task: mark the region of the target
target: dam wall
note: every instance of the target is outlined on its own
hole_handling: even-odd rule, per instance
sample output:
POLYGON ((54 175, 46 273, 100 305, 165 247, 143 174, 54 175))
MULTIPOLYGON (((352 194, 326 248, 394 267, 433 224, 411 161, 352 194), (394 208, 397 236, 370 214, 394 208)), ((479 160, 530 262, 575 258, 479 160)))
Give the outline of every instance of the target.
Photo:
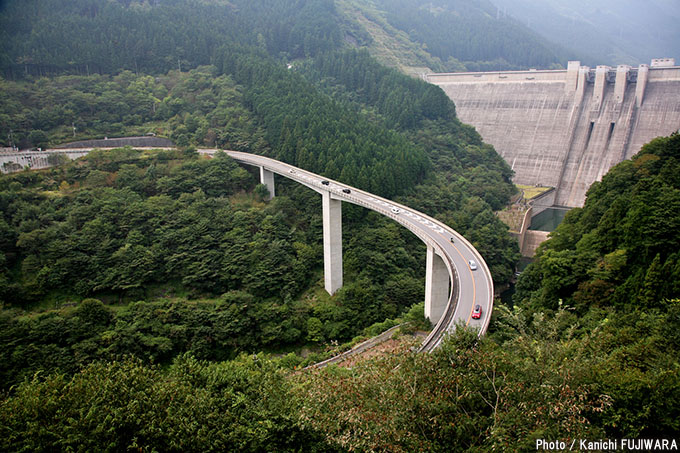
POLYGON ((650 65, 640 65, 637 69, 622 64, 616 68, 602 66, 592 69, 575 61, 569 62, 567 70, 540 70, 438 74, 424 75, 427 81, 441 87, 454 102, 460 120, 475 127, 486 143, 491 143, 515 172, 514 183, 555 187, 555 205, 578 207, 583 205, 586 192, 593 182, 599 180, 614 165, 636 154, 644 144, 656 137, 668 135, 680 129, 680 68, 671 60, 655 61, 650 65))

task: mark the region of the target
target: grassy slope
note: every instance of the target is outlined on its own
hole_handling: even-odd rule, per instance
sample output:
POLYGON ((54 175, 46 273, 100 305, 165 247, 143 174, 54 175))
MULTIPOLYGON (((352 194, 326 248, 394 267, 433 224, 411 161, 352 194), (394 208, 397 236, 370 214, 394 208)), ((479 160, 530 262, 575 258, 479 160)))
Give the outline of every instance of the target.
MULTIPOLYGON (((396 68, 406 73, 417 73, 435 71, 444 71, 444 67, 439 59, 431 55, 418 44, 412 41, 407 34, 391 26, 384 17, 384 13, 376 8, 371 2, 352 0, 337 0, 336 6, 347 22, 362 27, 361 34, 370 36, 366 43, 359 43, 366 46, 371 54, 379 61, 387 66, 396 68)), ((465 67, 461 65, 461 71, 465 67)))

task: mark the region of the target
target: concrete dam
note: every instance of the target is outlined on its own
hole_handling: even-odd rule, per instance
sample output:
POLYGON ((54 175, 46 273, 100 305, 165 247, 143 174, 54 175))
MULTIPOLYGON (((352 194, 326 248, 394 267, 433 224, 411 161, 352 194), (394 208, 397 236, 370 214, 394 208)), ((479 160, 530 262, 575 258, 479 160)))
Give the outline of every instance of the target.
POLYGON ((423 76, 428 82, 440 86, 455 103, 458 116, 463 122, 474 126, 486 142, 492 144, 515 172, 514 183, 555 187, 555 206, 582 207, 587 189, 614 165, 636 154, 644 144, 656 137, 669 135, 680 128, 680 66, 675 66, 674 59, 659 59, 635 68, 625 65, 614 68, 602 66, 592 69, 575 61, 569 61, 567 70, 540 70, 468 73, 428 74, 423 76))

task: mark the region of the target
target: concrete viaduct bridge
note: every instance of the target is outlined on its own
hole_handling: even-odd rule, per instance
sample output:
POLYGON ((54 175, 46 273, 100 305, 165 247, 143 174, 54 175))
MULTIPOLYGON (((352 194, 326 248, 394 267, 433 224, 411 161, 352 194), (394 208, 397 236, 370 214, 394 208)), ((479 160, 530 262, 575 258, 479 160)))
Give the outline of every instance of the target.
MULTIPOLYGON (((487 331, 492 311, 494 291, 492 278, 489 269, 478 251, 459 233, 437 220, 403 205, 273 159, 257 155, 233 151, 223 151, 239 163, 259 167, 261 183, 267 186, 271 197, 276 196, 274 174, 291 179, 319 193, 322 198, 325 290, 333 295, 343 284, 342 238, 342 202, 349 202, 372 210, 389 217, 415 234, 427 246, 425 296, 425 315, 435 327, 422 344, 421 351, 428 352, 438 347, 445 333, 451 331, 460 324, 478 329, 480 336, 487 331), (478 304, 482 309, 479 319, 472 319, 473 311, 478 304)), ((20 153, 30 159, 34 168, 44 168, 50 166, 46 156, 50 154, 63 154, 73 159, 89 153, 92 148, 51 150, 37 153, 20 153)), ((198 149, 199 153, 211 156, 220 150, 214 149, 198 149)))

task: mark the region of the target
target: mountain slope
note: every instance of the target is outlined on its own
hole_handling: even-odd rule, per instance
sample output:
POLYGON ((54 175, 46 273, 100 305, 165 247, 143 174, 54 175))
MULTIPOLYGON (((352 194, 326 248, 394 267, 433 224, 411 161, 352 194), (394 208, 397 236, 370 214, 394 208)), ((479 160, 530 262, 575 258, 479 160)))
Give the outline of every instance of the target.
POLYGON ((298 0, 257 1, 175 0, 130 2, 126 0, 73 0, 33 0, 28 3, 11 0, 1 4, 0 27, 0 70, 12 78, 27 74, 40 75, 66 72, 83 74, 111 72, 122 69, 146 72, 163 73, 172 68, 183 70, 214 63, 214 56, 224 41, 259 50, 281 61, 304 58, 345 46, 366 46, 382 63, 408 72, 436 71, 527 68, 563 65, 571 56, 513 19, 495 16, 495 8, 486 1, 440 0, 434 3, 425 3, 421 0, 326 0, 320 1, 298 0))
POLYGON ((566 64, 566 60, 576 58, 573 54, 548 41, 514 19, 497 15, 495 7, 487 1, 440 0, 435 2, 427 2, 420 0, 338 0, 338 8, 352 24, 363 32, 349 31, 350 36, 359 37, 357 45, 366 45, 374 56, 383 63, 413 73, 424 72, 423 65, 434 71, 486 70, 515 69, 534 67, 553 67, 566 64))

